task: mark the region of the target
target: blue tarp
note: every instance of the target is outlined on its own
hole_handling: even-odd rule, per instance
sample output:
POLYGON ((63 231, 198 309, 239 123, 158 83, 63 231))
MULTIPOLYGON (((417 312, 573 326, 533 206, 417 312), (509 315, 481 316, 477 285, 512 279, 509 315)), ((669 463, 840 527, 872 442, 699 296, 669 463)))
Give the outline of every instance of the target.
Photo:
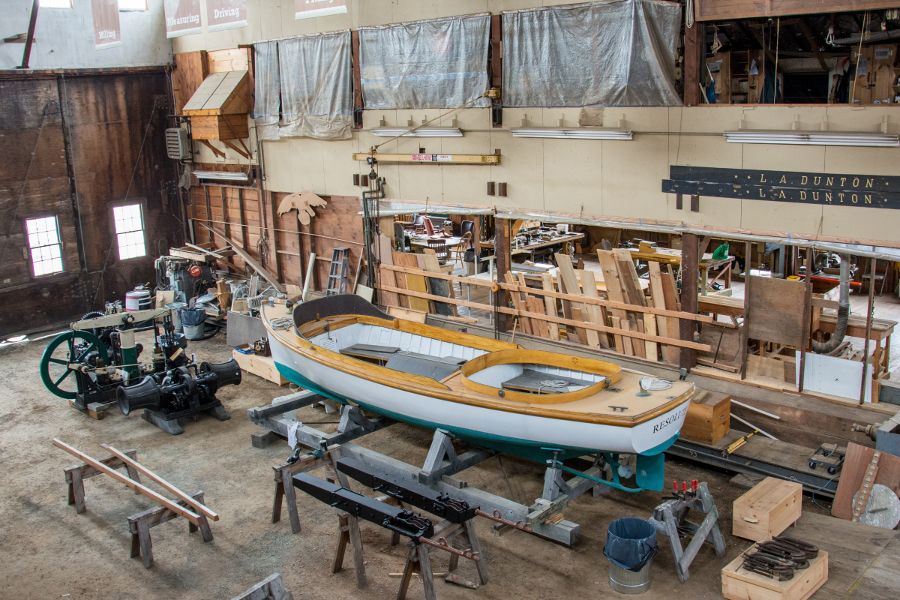
POLYGON ((656 555, 658 548, 655 528, 648 520, 632 517, 616 519, 608 527, 607 539, 603 554, 614 564, 629 571, 639 571, 656 555))

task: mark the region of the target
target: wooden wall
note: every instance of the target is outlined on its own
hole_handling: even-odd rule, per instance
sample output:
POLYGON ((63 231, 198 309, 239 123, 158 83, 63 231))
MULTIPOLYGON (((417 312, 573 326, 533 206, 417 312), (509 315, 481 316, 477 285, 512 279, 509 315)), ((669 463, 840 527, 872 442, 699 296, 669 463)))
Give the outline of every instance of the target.
MULTIPOLYGON (((325 290, 331 256, 335 247, 346 247, 350 249, 350 284, 355 281, 357 267, 362 249, 362 221, 360 215, 360 201, 357 197, 339 196, 324 197, 329 206, 316 209, 317 216, 312 219, 309 227, 300 224, 294 211, 278 216, 277 208, 285 194, 264 192, 261 202, 259 188, 216 185, 196 185, 191 188, 188 213, 193 222, 193 229, 196 243, 223 247, 223 240, 210 232, 208 227, 229 237, 286 284, 301 286, 306 272, 310 252, 316 252, 317 259, 314 279, 311 286, 312 290, 325 290)), ((223 165, 195 165, 199 169, 213 169, 226 170, 223 165)), ((244 266, 238 257, 233 260, 240 269, 244 266)))
POLYGON ((698 21, 709 21, 807 14, 872 10, 894 8, 898 6, 896 0, 734 0, 695 0, 695 16, 698 21))
POLYGON ((5 153, 0 165, 0 307, 0 338, 61 323, 103 306, 104 301, 120 298, 137 284, 154 281, 153 260, 157 248, 180 242, 182 236, 176 192, 174 163, 166 158, 164 141, 168 98, 166 75, 161 68, 109 72, 71 71, 63 73, 0 74, 0 139, 5 153), (38 278, 32 277, 23 221, 30 216, 58 215, 65 273, 38 278), (148 257, 119 262, 112 221, 112 205, 126 200, 143 203, 148 257))

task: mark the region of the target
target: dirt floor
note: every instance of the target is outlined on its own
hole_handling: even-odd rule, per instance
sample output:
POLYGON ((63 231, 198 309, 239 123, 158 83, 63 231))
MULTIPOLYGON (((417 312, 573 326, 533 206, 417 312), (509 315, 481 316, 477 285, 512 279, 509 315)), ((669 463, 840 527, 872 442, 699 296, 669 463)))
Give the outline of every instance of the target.
MULTIPOLYGON (((225 423, 208 418, 187 424, 184 435, 173 437, 143 421, 137 413, 125 418, 115 410, 99 421, 88 418, 45 390, 38 375, 39 358, 47 340, 0 348, 0 448, 4 480, 0 488, 0 598, 132 599, 157 598, 204 599, 229 598, 274 572, 282 572, 286 585, 297 599, 394 598, 400 579, 388 575, 402 570, 405 546, 390 547, 388 533, 372 524, 362 525, 369 588, 358 592, 352 570, 334 575, 330 573, 337 521, 334 510, 300 493, 299 500, 303 532, 292 536, 288 522, 270 523, 273 489, 272 466, 283 462, 289 453, 285 442, 262 449, 252 448, 249 436, 258 430, 246 417, 246 409, 264 404, 288 391, 253 376, 219 393, 233 417, 225 423), (206 545, 179 520, 152 529, 155 565, 149 570, 130 557, 126 517, 152 506, 151 502, 102 475, 85 482, 87 511, 79 516, 67 503, 63 469, 77 461, 50 444, 56 436, 98 458, 105 455, 100 443, 137 449, 139 460, 187 491, 204 490, 208 504, 222 516, 212 525, 215 541, 206 545)), ((598 498, 581 497, 566 510, 565 518, 583 524, 581 541, 570 549, 515 531, 499 536, 483 520, 476 525, 484 547, 491 583, 475 591, 437 582, 439 598, 525 599, 615 596, 607 584, 607 563, 601 552, 610 520, 625 515, 648 516, 663 494, 631 495, 613 491, 598 498)), ((677 583, 669 551, 664 546, 653 564, 654 584, 646 598, 663 598, 674 594, 695 599, 720 598, 720 569, 726 563, 707 548, 701 550, 686 584, 677 583)), ((529 504, 541 491, 541 470, 535 465, 507 458, 493 458, 463 475, 471 483, 529 504)), ((708 481, 716 498, 727 543, 727 561, 749 545, 730 536, 732 501, 746 490, 729 482, 730 476, 670 460, 666 479, 699 479, 708 481)), ((426 431, 396 424, 367 437, 362 444, 408 462, 422 462, 431 436, 426 431)), ((201 359, 213 362, 227 359, 231 354, 221 337, 189 346, 201 359)), ((334 420, 320 409, 308 408, 300 412, 305 422, 334 420)), ((445 571, 447 557, 436 551, 435 571, 445 571)), ((462 561, 461 571, 472 579, 474 568, 462 561)), ((421 586, 412 588, 410 598, 423 598, 421 586)), ((805 511, 825 512, 805 499, 805 511)))

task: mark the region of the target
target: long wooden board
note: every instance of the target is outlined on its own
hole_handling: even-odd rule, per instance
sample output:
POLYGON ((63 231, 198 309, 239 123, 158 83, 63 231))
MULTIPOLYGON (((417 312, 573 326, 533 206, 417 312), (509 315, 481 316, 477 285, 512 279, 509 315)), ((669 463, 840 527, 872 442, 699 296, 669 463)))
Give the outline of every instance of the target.
POLYGON ((52 442, 54 446, 61 449, 78 458, 83 462, 145 496, 171 511, 185 518, 195 525, 200 525, 200 515, 176 503, 113 469, 75 448, 54 437, 52 442))
MULTIPOLYGON (((427 284, 424 275, 408 273, 405 274, 405 287, 411 291, 420 292, 427 292, 427 284)), ((418 270, 418 260, 414 254, 401 252, 393 252, 394 263, 399 266, 413 267, 418 270)), ((429 312, 430 307, 428 301, 423 299, 419 296, 409 295, 407 299, 409 309, 424 312, 429 312)))
MULTIPOLYGON (((622 304, 629 304, 624 296, 621 285, 617 263, 612 251, 597 250, 597 253, 607 290, 607 295, 609 299, 622 304)), ((618 308, 615 308, 610 311, 611 316, 618 319, 621 329, 627 329, 628 316, 626 311, 618 308)), ((629 337, 622 338, 622 351, 626 354, 631 355, 635 354, 632 341, 629 337)))
POLYGON ((184 492, 134 459, 110 445, 105 443, 100 446, 107 450, 117 457, 123 462, 135 468, 141 473, 198 511, 215 521, 219 521, 219 515, 204 504, 198 501, 188 494, 184 492))
MULTIPOLYGON (((565 292, 571 296, 577 297, 582 296, 581 289, 578 282, 576 273, 569 255, 564 253, 557 253, 554 255, 559 271, 559 279, 565 292)), ((584 344, 595 347, 599 346, 599 338, 597 332, 589 329, 581 328, 577 328, 575 332, 582 344, 584 344)), ((586 305, 572 302, 570 308, 572 319, 576 321, 589 319, 586 305)))
MULTIPOLYGON (((545 310, 545 314, 556 316, 558 315, 556 301, 555 299, 548 295, 544 295, 545 310)), ((542 273, 541 278, 543 291, 553 291, 552 276, 548 273, 542 273)), ((557 341, 560 339, 558 324, 548 322, 548 331, 550 339, 557 341)))

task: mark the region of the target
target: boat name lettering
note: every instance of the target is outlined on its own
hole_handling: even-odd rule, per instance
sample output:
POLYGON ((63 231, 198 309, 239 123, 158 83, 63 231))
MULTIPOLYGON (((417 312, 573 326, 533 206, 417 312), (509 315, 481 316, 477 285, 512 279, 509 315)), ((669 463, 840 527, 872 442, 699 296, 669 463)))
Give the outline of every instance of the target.
POLYGON ((670 425, 679 421, 685 416, 688 410, 687 406, 654 424, 652 432, 656 433, 664 429, 670 425))

